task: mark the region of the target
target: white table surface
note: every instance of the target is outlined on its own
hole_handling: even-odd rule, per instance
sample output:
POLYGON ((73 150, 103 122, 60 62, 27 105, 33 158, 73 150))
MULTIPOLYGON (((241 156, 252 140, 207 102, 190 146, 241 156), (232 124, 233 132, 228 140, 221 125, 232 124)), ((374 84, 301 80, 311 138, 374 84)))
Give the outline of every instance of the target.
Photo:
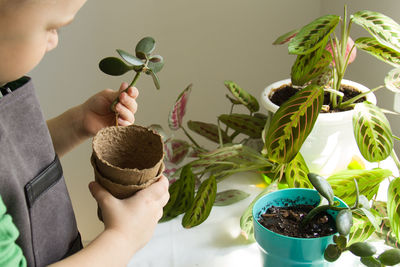
MULTIPOLYGON (((242 173, 231 176, 218 184, 218 192, 230 189, 239 189, 251 194, 248 198, 232 205, 222 207, 214 206, 209 217, 202 224, 191 229, 184 229, 181 224, 183 214, 168 222, 162 223, 157 226, 153 237, 147 245, 136 254, 134 256, 128 266, 131 267, 245 267, 262 267, 261 256, 259 249, 256 243, 247 244, 244 238, 240 235, 240 229, 239 220, 242 214, 254 198, 263 189, 255 185, 262 183, 262 179, 260 175, 253 173, 242 173)), ((345 252, 332 266, 363 266, 358 259, 348 252, 345 252)))

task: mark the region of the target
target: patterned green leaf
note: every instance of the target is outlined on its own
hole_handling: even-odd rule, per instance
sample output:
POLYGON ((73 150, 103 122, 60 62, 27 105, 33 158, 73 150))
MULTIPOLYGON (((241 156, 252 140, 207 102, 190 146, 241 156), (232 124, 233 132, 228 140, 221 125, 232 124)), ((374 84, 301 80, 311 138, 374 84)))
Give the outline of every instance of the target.
POLYGON ((170 202, 166 203, 168 207, 164 207, 164 213, 163 217, 168 218, 173 218, 187 211, 192 204, 194 200, 195 186, 195 177, 193 173, 190 165, 185 165, 182 170, 180 174, 180 178, 175 183, 171 185, 170 192, 171 197, 170 198, 171 204, 169 205, 170 202), (176 184, 175 188, 173 186, 176 184))
POLYGON ((312 189, 313 187, 308 178, 307 175, 309 172, 309 170, 304 159, 301 154, 302 153, 298 153, 294 159, 288 163, 285 173, 286 180, 290 188, 310 188, 312 189))
POLYGON ((400 51, 400 25, 389 17, 380 13, 366 10, 361 10, 352 15, 351 19, 371 33, 379 42, 387 46, 400 51))
POLYGON ((178 130, 182 125, 182 121, 184 116, 186 112, 186 108, 189 96, 190 96, 191 89, 193 84, 189 84, 184 90, 178 97, 174 105, 172 110, 170 111, 168 119, 168 123, 171 130, 178 130))
POLYGON ((392 70, 386 75, 385 80, 385 86, 390 90, 396 93, 400 93, 400 68, 397 68, 392 70))
POLYGON ((164 222, 172 219, 178 215, 180 214, 175 210, 173 210, 173 207, 177 198, 179 194, 181 185, 182 183, 178 180, 169 186, 169 193, 170 197, 167 204, 164 206, 163 211, 163 215, 161 219, 160 218, 160 222, 164 222))
POLYGON ((267 119, 249 115, 245 114, 239 114, 233 113, 235 114, 224 114, 219 116, 218 119, 232 129, 239 132, 247 135, 252 138, 260 138, 265 125, 267 119))
POLYGON ((281 45, 286 43, 293 39, 297 34, 299 31, 299 29, 295 29, 297 30, 293 30, 277 38, 273 43, 273 45, 281 45))
POLYGON ((370 201, 377 192, 378 192, 379 186, 382 181, 393 174, 391 171, 386 169, 381 169, 377 168, 372 170, 345 170, 338 172, 331 176, 326 179, 331 185, 335 195, 341 199, 345 202, 350 206, 354 204, 356 199, 356 188, 353 179, 356 179, 359 189, 359 193, 366 196, 370 201))
POLYGON ((194 200, 192 204, 188 210, 185 214, 182 220, 182 226, 185 228, 191 228, 200 224, 206 220, 210 213, 212 209, 215 200, 217 188, 215 177, 211 176, 201 184, 194 200))
POLYGON ((247 108, 248 108, 250 112, 257 112, 259 109, 259 104, 256 98, 243 89, 234 82, 232 81, 225 81, 224 83, 225 85, 237 100, 241 103, 247 108))
MULTIPOLYGON (((356 212, 353 212, 353 225, 350 232, 348 239, 348 245, 355 244, 353 243, 366 241, 375 231, 374 227, 366 216, 364 216, 360 213, 356 212)), ((379 217, 378 214, 376 217, 380 218, 379 217)))
POLYGON ((241 190, 231 189, 233 190, 227 190, 216 194, 216 200, 215 198, 214 206, 225 206, 233 204, 242 200, 251 195, 241 190))
MULTIPOLYGON (((201 122, 199 121, 193 121, 189 120, 187 124, 190 130, 191 130, 213 142, 218 143, 219 143, 219 137, 218 126, 214 124, 201 122)), ((223 131, 219 131, 221 132, 222 140, 223 143, 227 143, 231 142, 231 141, 230 137, 223 131)))
POLYGON ((265 147, 268 154, 268 158, 279 163, 288 163, 294 158, 299 151, 303 143, 311 131, 317 118, 323 103, 323 97, 324 93, 322 87, 312 84, 303 89, 298 92, 280 107, 272 118, 265 140, 265 147))
POLYGON ((398 240, 400 240, 400 178, 396 178, 390 183, 388 191, 387 210, 390 221, 390 225, 393 232, 398 240))
POLYGON ((397 68, 400 66, 400 51, 397 51, 380 43, 375 39, 373 38, 363 37, 356 40, 355 43, 357 47, 358 48, 365 51, 366 52, 383 61, 397 68))
POLYGON ((138 58, 134 56, 123 50, 119 49, 117 49, 117 51, 122 58, 127 62, 134 66, 143 66, 144 64, 144 62, 138 58))
POLYGON ((255 240, 254 235, 254 228, 252 212, 253 207, 257 200, 261 198, 263 196, 271 192, 278 190, 278 185, 277 181, 276 181, 272 183, 267 187, 258 195, 255 198, 251 203, 246 209, 242 215, 240 219, 240 227, 242 232, 241 234, 248 240, 252 242, 256 241, 255 240))
POLYGON ((327 42, 331 33, 332 33, 338 24, 341 17, 334 15, 327 15, 322 17, 318 18, 302 28, 299 32, 290 42, 288 48, 290 54, 295 54, 299 55, 303 54, 307 54, 317 49, 327 42))
POLYGON ((178 164, 188 155, 190 146, 189 145, 186 141, 177 139, 173 139, 166 143, 165 144, 165 156, 168 161, 174 164, 178 164))
POLYGON ((393 148, 393 143, 392 134, 389 123, 382 111, 377 106, 368 102, 364 102, 356 105, 354 109, 353 120, 353 128, 356 141, 361 153, 365 159, 371 162, 378 162, 387 158, 390 154, 393 148))
POLYGON ((312 80, 320 76, 330 70, 329 66, 332 61, 332 57, 330 53, 325 49, 324 43, 319 49, 317 49, 310 53, 303 55, 298 55, 296 61, 292 67, 291 74, 291 80, 293 85, 302 86, 312 80))

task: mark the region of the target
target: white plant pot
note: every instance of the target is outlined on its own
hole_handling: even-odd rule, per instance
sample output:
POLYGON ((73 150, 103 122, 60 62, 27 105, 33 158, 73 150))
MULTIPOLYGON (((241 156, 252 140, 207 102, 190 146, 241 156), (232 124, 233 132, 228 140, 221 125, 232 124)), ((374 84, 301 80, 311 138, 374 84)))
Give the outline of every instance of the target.
MULTIPOLYGON (((363 158, 360 153, 354 137, 352 121, 353 110, 334 113, 321 113, 318 117, 313 129, 305 141, 300 151, 306 162, 309 168, 310 172, 314 172, 324 176, 329 175, 339 170, 345 169, 350 162, 353 156, 357 156, 363 160, 363 158)), ((290 84, 292 80, 286 79, 274 83, 265 88, 261 95, 261 102, 264 108, 274 113, 278 110, 279 106, 272 103, 269 97, 273 94, 275 89, 279 88, 285 84, 290 84)), ((353 86, 363 92, 370 90, 368 88, 360 84, 347 80, 343 80, 342 84, 353 86)), ((376 105, 376 97, 373 93, 367 95, 367 100, 376 105)), ((365 163, 368 167, 368 163, 364 160, 365 163)))

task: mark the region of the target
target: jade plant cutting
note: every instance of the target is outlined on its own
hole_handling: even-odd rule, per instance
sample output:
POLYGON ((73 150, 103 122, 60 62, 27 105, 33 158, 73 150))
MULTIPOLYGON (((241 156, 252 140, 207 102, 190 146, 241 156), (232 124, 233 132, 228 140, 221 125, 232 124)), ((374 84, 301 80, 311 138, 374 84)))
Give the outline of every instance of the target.
MULTIPOLYGON (((346 5, 343 17, 335 15, 326 15, 318 18, 301 28, 289 32, 279 37, 273 44, 283 44, 288 43, 288 49, 289 53, 297 56, 291 71, 291 79, 293 85, 301 88, 309 84, 310 82, 319 84, 324 86, 326 92, 330 94, 330 104, 333 109, 338 108, 345 111, 348 107, 354 106, 357 100, 364 96, 365 92, 343 102, 343 95, 341 87, 341 82, 345 74, 348 65, 355 60, 357 48, 393 66, 395 68, 389 72, 384 79, 386 88, 396 93, 400 93, 400 26, 392 19, 383 14, 377 12, 365 10, 359 11, 348 17, 346 5), (361 37, 353 41, 350 35, 352 27, 355 23, 370 32, 371 37, 361 37), (336 28, 340 25, 340 32, 336 33, 336 28)), ((374 91, 384 86, 378 86, 370 91, 374 91)))
MULTIPOLYGON (((161 55, 152 55, 155 48, 155 40, 151 37, 145 37, 138 42, 135 48, 135 56, 121 49, 116 50, 122 59, 115 57, 107 57, 102 59, 99 63, 100 70, 109 75, 118 76, 122 75, 130 71, 134 71, 135 74, 128 88, 135 85, 138 79, 142 73, 152 76, 156 88, 160 90, 160 83, 157 74, 164 66, 164 61, 161 55)), ((110 107, 115 113, 115 105, 119 102, 119 97, 117 97, 110 107)))
POLYGON ((326 210, 333 210, 338 211, 335 221, 338 234, 333 237, 334 243, 329 245, 325 250, 324 254, 324 258, 328 261, 332 262, 337 260, 344 251, 349 251, 356 256, 360 257, 360 261, 367 266, 383 266, 387 265, 391 266, 400 263, 400 249, 395 248, 391 249, 388 249, 377 256, 374 256, 377 252, 376 248, 368 242, 354 242, 350 244, 348 242, 348 236, 350 233, 353 222, 353 213, 359 214, 362 213, 369 219, 372 224, 377 225, 375 217, 370 210, 370 205, 366 196, 359 194, 357 182, 354 178, 354 184, 356 188, 356 201, 352 207, 338 207, 334 200, 334 192, 330 184, 325 178, 313 173, 309 173, 308 177, 311 183, 321 196, 325 198, 327 202, 327 204, 322 203, 311 210, 301 222, 301 227, 305 227, 312 218, 318 214, 326 210))

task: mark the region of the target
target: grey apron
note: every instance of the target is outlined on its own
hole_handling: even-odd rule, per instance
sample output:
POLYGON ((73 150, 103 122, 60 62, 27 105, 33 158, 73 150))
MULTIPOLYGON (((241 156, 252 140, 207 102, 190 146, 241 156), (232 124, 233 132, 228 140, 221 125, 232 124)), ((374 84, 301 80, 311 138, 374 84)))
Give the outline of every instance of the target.
POLYGON ((82 246, 70 200, 65 183, 60 163, 55 153, 50 135, 40 107, 30 78, 25 77, 0 89, 4 96, 0 100, 0 193, 9 212, 20 233, 17 243, 22 249, 27 260, 28 266, 45 266, 68 256, 79 250, 82 246))

